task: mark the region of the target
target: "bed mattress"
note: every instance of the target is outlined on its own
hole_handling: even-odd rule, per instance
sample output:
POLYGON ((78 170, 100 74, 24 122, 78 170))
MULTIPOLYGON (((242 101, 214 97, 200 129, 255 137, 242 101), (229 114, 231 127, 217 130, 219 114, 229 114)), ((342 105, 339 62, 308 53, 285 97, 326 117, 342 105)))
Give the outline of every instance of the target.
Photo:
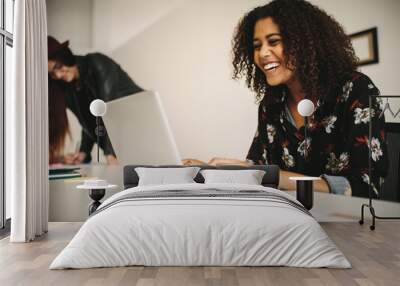
POLYGON ((103 202, 99 208, 84 224, 72 240, 50 265, 50 269, 109 267, 136 265, 153 266, 277 266, 351 268, 350 263, 327 235, 318 223, 304 207, 290 195, 276 189, 261 186, 230 184, 180 184, 138 187, 132 188, 116 194, 103 202))

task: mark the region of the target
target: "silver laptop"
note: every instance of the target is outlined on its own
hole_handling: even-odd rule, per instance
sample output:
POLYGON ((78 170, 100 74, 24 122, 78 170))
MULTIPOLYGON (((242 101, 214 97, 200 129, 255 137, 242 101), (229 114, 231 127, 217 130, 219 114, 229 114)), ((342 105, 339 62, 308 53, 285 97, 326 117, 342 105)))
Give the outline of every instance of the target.
POLYGON ((181 159, 158 93, 153 91, 145 91, 114 100, 106 103, 107 107, 107 113, 102 117, 115 152, 120 164, 124 165, 143 164, 153 164, 157 165, 166 164, 182 164, 181 159))

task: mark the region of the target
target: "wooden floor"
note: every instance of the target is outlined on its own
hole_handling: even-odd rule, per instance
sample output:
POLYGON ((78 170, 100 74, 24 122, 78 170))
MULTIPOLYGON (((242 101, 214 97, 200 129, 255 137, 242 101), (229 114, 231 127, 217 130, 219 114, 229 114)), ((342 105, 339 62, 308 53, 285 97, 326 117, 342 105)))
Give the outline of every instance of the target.
POLYGON ((240 285, 258 286, 265 285, 363 285, 380 285, 385 286, 400 285, 400 221, 378 221, 377 228, 374 232, 369 230, 368 225, 361 226, 356 223, 322 223, 323 227, 332 239, 344 253, 352 264, 353 268, 348 270, 336 269, 312 269, 281 267, 136 267, 108 268, 81 270, 48 270, 49 264, 79 229, 82 223, 50 223, 50 229, 48 234, 32 243, 24 244, 10 244, 7 238, 0 241, 0 286, 35 285, 66 285, 70 286, 81 285, 132 285, 143 286, 164 285, 168 286, 191 285, 225 285, 229 286, 240 285))

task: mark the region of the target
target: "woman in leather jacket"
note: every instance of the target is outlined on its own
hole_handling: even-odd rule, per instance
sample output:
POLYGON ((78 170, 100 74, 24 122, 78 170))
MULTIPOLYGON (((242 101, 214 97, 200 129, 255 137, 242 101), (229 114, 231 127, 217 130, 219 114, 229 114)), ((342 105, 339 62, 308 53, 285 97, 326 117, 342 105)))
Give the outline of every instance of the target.
MULTIPOLYGON (((74 55, 68 47, 69 42, 60 43, 54 38, 48 35, 48 73, 52 84, 58 84, 58 88, 49 89, 49 97, 54 96, 50 93, 57 91, 65 93, 65 101, 64 105, 74 113, 82 127, 81 142, 78 153, 65 155, 61 160, 56 158, 52 158, 52 150, 60 150, 60 144, 64 144, 64 140, 60 140, 55 138, 54 142, 50 142, 50 161, 60 161, 67 164, 72 164, 87 163, 91 161, 91 156, 90 154, 97 137, 95 133, 96 123, 96 118, 90 113, 89 108, 91 102, 95 99, 101 99, 106 102, 112 100, 138 92, 143 91, 115 61, 105 55, 98 53, 93 53, 82 56, 74 55)), ((100 136, 99 146, 103 151, 108 164, 114 164, 118 163, 108 135, 100 136)), ((63 102, 57 101, 52 101, 52 104, 60 104, 63 102)), ((50 118, 50 126, 52 123, 52 119, 50 118)), ((58 127, 54 125, 53 130, 58 127)), ((55 137, 50 134, 50 138, 55 137)))

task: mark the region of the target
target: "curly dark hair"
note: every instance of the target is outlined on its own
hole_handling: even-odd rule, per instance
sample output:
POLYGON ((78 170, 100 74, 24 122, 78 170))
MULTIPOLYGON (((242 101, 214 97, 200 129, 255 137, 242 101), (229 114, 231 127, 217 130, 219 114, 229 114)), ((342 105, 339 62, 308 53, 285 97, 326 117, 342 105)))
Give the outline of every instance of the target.
POLYGON ((246 14, 240 21, 236 28, 232 42, 233 48, 233 65, 234 69, 233 78, 238 79, 244 76, 248 87, 256 93, 256 99, 261 100, 264 96, 269 103, 269 99, 275 99, 281 92, 284 86, 268 86, 264 73, 255 65, 253 44, 254 26, 258 20, 271 17, 280 29, 284 47, 283 51, 286 59, 286 65, 289 58, 295 69, 295 73, 305 93, 307 98, 316 100, 320 98, 331 99, 336 95, 344 81, 349 79, 357 67, 357 58, 349 38, 345 33, 342 27, 335 19, 319 8, 303 0, 275 0, 266 5, 254 9, 246 14))

